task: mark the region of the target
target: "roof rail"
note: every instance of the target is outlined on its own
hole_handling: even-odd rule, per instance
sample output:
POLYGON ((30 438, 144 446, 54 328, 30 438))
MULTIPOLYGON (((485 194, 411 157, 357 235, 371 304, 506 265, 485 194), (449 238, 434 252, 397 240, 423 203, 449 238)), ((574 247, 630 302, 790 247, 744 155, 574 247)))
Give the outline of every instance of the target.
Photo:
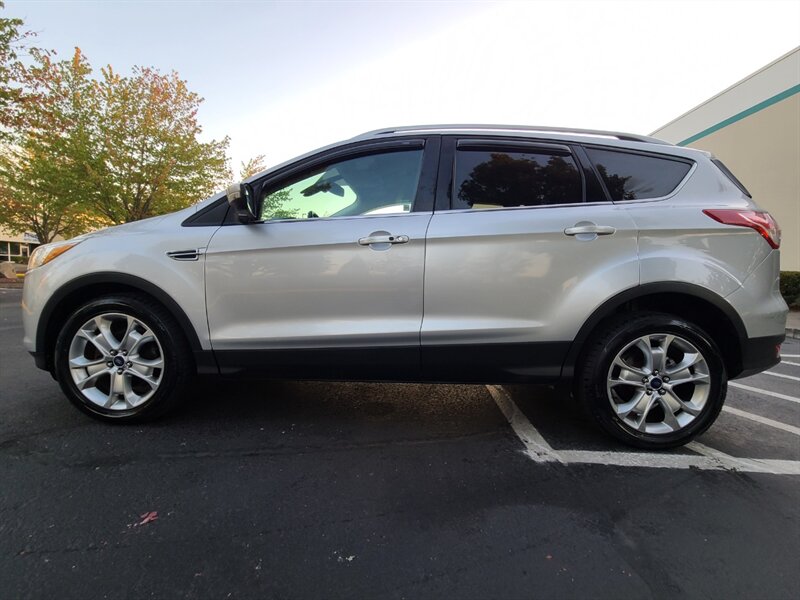
POLYGON ((444 124, 442 125, 427 125, 392 127, 374 130, 355 136, 353 140, 367 139, 383 135, 411 132, 464 130, 497 131, 514 131, 585 135, 610 137, 625 141, 645 142, 653 144, 672 145, 668 142, 652 137, 628 133, 600 130, 539 126, 498 125, 482 124, 444 124))

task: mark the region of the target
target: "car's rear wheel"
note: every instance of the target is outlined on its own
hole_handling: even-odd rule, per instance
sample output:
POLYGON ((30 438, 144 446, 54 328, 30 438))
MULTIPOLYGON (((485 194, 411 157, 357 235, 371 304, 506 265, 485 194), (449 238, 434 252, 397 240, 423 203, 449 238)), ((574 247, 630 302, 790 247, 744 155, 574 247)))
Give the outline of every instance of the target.
POLYGON ((68 318, 57 339, 54 359, 58 379, 63 391, 74 405, 95 418, 117 422, 138 422, 161 416, 179 403, 192 375, 192 357, 184 336, 172 317, 163 307, 146 297, 132 294, 120 294, 94 300, 80 307, 68 318))
POLYGON ((611 322, 593 338, 580 368, 575 391, 585 407, 603 429, 625 443, 642 448, 657 449, 682 445, 708 429, 717 417, 723 405, 727 388, 726 370, 718 349, 711 338, 699 327, 681 318, 662 313, 644 313, 634 317, 629 315, 611 322))

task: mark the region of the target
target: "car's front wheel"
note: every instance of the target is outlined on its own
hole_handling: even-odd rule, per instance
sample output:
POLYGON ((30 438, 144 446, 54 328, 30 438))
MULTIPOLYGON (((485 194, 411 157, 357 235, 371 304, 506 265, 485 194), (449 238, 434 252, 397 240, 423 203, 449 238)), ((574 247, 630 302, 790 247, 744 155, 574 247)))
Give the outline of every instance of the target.
POLYGON ((717 417, 723 405, 727 389, 726 370, 719 351, 711 338, 699 327, 681 318, 662 313, 644 313, 634 317, 629 315, 612 322, 592 338, 576 380, 577 395, 589 412, 604 430, 625 443, 642 448, 659 449, 682 445, 707 430, 717 417))
POLYGON ((132 294, 118 294, 97 299, 83 305, 70 315, 57 338, 54 359, 59 383, 71 402, 83 411, 98 419, 117 422, 137 422, 161 416, 178 404, 192 376, 192 357, 184 336, 172 317, 162 306, 145 297, 132 294))

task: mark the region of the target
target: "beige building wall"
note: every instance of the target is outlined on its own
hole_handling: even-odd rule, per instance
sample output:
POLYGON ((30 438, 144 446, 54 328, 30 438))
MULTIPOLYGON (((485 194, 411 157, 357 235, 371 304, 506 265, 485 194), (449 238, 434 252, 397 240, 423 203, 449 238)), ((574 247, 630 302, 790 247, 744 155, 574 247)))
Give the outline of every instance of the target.
POLYGON ((689 146, 711 152, 723 161, 750 192, 759 206, 769 211, 778 222, 783 232, 781 248, 781 270, 800 271, 800 93, 786 99, 693 142, 689 146))
POLYGON ((781 248, 781 269, 785 271, 800 271, 800 48, 797 48, 652 133, 656 137, 678 144, 709 151, 722 160, 751 193, 759 206, 769 211, 778 222, 783 232, 781 248))
POLYGON ((38 238, 31 233, 23 234, 14 233, 0 226, 0 263, 9 260, 21 261, 26 261, 29 254, 38 243, 38 238))
POLYGON ((7 229, 0 225, 0 240, 21 242, 28 243, 38 243, 38 239, 31 233, 25 234, 13 233, 7 229))

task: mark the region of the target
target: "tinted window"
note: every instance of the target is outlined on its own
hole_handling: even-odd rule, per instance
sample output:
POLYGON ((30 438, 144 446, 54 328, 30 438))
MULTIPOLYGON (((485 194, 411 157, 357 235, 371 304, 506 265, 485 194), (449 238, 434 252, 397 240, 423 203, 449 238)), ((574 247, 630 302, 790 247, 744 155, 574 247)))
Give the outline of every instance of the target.
POLYGON ((270 188, 262 198, 260 219, 267 220, 305 219, 343 216, 388 214, 410 212, 416 194, 421 170, 422 150, 413 150, 362 156, 334 163, 293 180, 276 188, 270 188))
POLYGON ((571 156, 543 151, 522 152, 467 150, 457 152, 455 184, 453 199, 453 208, 496 208, 574 203, 583 202, 582 180, 575 162, 571 156))
POLYGON ((613 201, 655 198, 666 196, 674 190, 687 174, 691 167, 688 163, 664 158, 591 148, 585 148, 590 158, 594 163, 611 196, 613 201))

